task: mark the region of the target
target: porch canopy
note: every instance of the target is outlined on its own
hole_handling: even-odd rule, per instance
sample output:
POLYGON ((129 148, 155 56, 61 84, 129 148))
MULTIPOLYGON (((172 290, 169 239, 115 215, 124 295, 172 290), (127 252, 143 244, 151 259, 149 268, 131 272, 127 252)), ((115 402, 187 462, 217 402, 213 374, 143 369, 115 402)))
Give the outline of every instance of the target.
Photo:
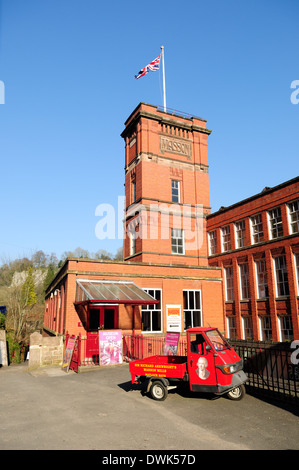
POLYGON ((76 284, 76 298, 75 303, 100 304, 127 304, 136 305, 155 304, 159 302, 140 288, 132 281, 121 281, 101 280, 77 279, 76 284))

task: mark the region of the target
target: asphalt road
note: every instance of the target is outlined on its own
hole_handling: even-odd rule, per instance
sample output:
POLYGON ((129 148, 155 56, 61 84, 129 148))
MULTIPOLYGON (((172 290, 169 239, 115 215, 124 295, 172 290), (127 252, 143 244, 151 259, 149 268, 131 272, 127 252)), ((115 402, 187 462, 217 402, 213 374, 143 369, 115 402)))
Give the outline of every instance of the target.
POLYGON ((141 386, 132 385, 128 365, 102 367, 95 371, 77 374, 71 371, 66 373, 59 368, 40 368, 29 372, 26 364, 0 368, 0 450, 141 450, 145 451, 162 450, 174 453, 185 450, 299 450, 299 428, 298 417, 295 410, 286 410, 247 394, 244 399, 238 402, 231 401, 227 398, 171 391, 164 402, 157 402, 145 395, 141 386))

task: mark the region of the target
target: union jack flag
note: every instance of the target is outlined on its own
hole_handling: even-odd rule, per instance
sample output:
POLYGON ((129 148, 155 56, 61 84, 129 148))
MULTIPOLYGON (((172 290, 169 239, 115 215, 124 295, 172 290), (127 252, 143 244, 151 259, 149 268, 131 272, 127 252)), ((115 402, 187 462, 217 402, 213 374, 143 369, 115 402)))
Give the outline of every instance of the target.
POLYGON ((161 56, 161 53, 160 55, 146 66, 139 71, 137 75, 135 75, 135 79, 141 78, 141 77, 145 75, 150 71, 155 71, 159 69, 159 65, 161 56))

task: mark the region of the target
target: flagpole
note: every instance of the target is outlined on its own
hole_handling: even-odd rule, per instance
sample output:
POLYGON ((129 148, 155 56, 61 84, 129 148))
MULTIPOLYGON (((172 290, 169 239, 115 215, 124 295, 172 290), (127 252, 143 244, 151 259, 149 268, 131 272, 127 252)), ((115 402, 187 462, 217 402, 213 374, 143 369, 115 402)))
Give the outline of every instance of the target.
POLYGON ((164 112, 166 112, 166 95, 165 78, 165 73, 164 56, 164 46, 160 46, 162 51, 162 63, 163 81, 163 98, 164 112))

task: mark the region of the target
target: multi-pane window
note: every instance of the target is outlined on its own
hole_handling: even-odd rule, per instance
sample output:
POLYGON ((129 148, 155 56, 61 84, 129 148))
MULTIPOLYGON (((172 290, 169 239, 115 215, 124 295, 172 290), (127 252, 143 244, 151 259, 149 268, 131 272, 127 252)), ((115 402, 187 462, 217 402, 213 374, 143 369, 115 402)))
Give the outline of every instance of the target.
POLYGON ((266 261, 263 259, 256 261, 255 265, 256 265, 257 290, 257 294, 259 299, 265 298, 268 297, 268 284, 267 280, 266 261))
POLYGON ((172 186, 172 202, 175 203, 180 203, 180 182, 176 180, 172 180, 171 182, 172 186))
POLYGON ((275 258, 274 259, 275 270, 276 280, 276 286, 277 296, 285 296, 289 295, 288 274, 287 272, 286 259, 285 255, 282 255, 275 258))
POLYGON ((233 301, 234 299, 234 294, 233 275, 233 267, 231 266, 224 268, 225 276, 225 285, 226 297, 226 301, 233 301))
POLYGON ((171 246, 172 254, 184 254, 184 231, 180 229, 176 229, 172 228, 171 231, 171 246))
POLYGON ((273 209, 268 212, 269 216, 270 229, 270 233, 271 239, 274 239, 283 236, 283 229, 282 222, 281 211, 280 207, 276 207, 278 208, 273 209))
POLYGON ((241 299, 242 300, 244 300, 249 299, 250 295, 249 290, 249 275, 248 264, 246 263, 244 263, 239 265, 240 275, 241 299))
POLYGON ((222 241, 222 251, 225 252, 230 250, 231 248, 231 238, 230 231, 230 227, 229 225, 221 228, 222 241))
POLYGON ((201 292, 198 290, 183 290, 184 314, 184 328, 185 330, 193 327, 202 326, 201 313, 201 292))
POLYGON ((209 249, 210 255, 213 255, 217 253, 217 231, 215 230, 210 232, 209 233, 209 249))
POLYGON ((262 221, 262 216, 263 215, 259 214, 252 217, 251 218, 251 226, 252 240, 254 244, 258 243, 264 240, 263 226, 262 221))
POLYGON ((245 222, 243 219, 242 221, 236 222, 235 226, 236 242, 236 246, 237 248, 241 248, 245 246, 245 222))
POLYGON ((237 334, 236 321, 236 317, 230 316, 228 317, 227 318, 227 325, 228 335, 229 339, 233 340, 237 339, 237 334))
POLYGON ((271 320, 270 316, 260 316, 259 318, 260 322, 260 326, 261 340, 263 341, 272 340, 272 333, 271 320))
POLYGON ((159 289, 142 289, 147 293, 153 297, 154 299, 160 301, 156 304, 142 305, 142 331, 155 332, 162 331, 162 291, 159 289))
POLYGON ((291 202, 288 206, 289 210, 290 230, 290 232, 291 234, 299 232, 299 200, 298 200, 291 202))
POLYGON ((253 332, 252 321, 252 317, 250 316, 244 316, 242 317, 243 331, 244 339, 253 339, 253 332))
POLYGON ((294 338, 292 320, 291 316, 287 315, 282 315, 284 316, 279 316, 280 336, 282 342, 287 341, 292 341, 294 338))

